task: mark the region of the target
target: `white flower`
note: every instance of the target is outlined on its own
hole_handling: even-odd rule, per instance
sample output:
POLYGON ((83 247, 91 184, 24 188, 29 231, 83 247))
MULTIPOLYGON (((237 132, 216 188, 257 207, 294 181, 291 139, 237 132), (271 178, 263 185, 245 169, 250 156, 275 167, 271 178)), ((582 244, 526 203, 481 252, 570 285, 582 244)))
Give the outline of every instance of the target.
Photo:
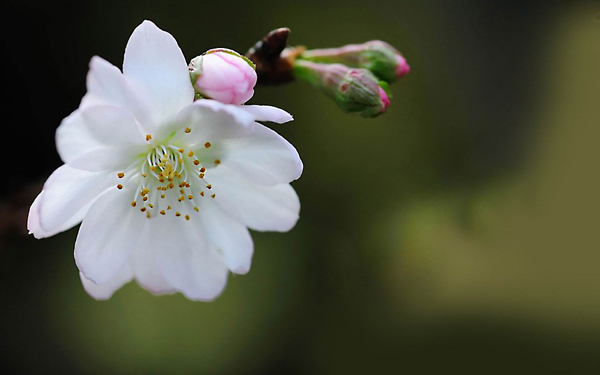
POLYGON ((294 147, 274 132, 255 121, 287 122, 293 119, 287 112, 270 106, 235 106, 204 99, 193 102, 194 93, 185 59, 174 38, 147 20, 135 29, 126 47, 122 74, 115 66, 98 57, 92 58, 87 79, 87 92, 77 110, 63 120, 56 134, 58 152, 65 163, 51 175, 30 209, 28 228, 36 238, 44 238, 69 229, 82 221, 75 246, 75 258, 83 284, 88 293, 98 299, 107 299, 124 284, 134 279, 143 287, 156 294, 180 292, 192 300, 214 300, 225 287, 229 270, 242 275, 249 271, 254 246, 248 228, 260 231, 289 231, 297 222, 300 206, 298 197, 288 182, 298 178, 302 171, 302 163, 294 147))

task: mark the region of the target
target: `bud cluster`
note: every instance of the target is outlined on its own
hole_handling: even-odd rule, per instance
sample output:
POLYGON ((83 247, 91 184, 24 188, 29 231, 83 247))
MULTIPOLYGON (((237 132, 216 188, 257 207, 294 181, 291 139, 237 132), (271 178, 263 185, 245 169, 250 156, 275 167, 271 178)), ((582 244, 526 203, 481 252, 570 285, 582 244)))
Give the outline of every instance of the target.
POLYGON ((303 51, 294 59, 294 76, 322 89, 344 112, 358 114, 364 117, 376 117, 385 111, 389 105, 391 96, 387 85, 410 73, 410 68, 403 55, 386 42, 376 40, 360 44, 347 45, 339 48, 318 49, 303 51))

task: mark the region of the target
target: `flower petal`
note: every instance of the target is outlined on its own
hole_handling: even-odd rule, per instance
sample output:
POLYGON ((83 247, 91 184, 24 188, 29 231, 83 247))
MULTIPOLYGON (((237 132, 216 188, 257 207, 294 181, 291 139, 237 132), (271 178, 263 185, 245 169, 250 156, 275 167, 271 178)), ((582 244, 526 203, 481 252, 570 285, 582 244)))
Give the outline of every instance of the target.
POLYGON ((75 245, 75 260, 79 269, 84 275, 88 279, 99 285, 109 282, 123 266, 129 257, 139 238, 140 229, 146 217, 137 210, 131 207, 131 197, 128 190, 114 190, 109 191, 94 203, 83 220, 75 245))
POLYGON ((73 168, 67 165, 62 165, 47 179, 38 203, 39 225, 42 230, 47 233, 56 233, 69 228, 71 224, 79 222, 87 210, 83 210, 99 197, 107 189, 113 184, 113 180, 103 172, 89 172, 73 168))
POLYGON ((182 131, 177 132, 176 139, 183 141, 191 148, 202 145, 207 141, 211 141, 223 139, 243 137, 252 131, 255 123, 253 116, 241 109, 242 106, 224 104, 214 100, 206 99, 201 99, 186 107, 179 113, 177 122, 182 131), (187 133, 182 130, 187 127, 190 131, 187 133))
POLYGON ((255 121, 265 121, 274 122, 279 124, 288 122, 293 120, 292 115, 285 111, 279 108, 271 106, 261 105, 245 105, 241 108, 249 113, 254 117, 255 121))
POLYGON ((252 229, 260 231, 277 231, 284 232, 290 230, 295 224, 299 217, 300 204, 297 194, 289 184, 281 184, 270 186, 256 184, 243 177, 225 165, 210 169, 206 175, 212 186, 212 190, 215 194, 215 202, 225 212, 252 229))
POLYGON ((107 300, 113 295, 115 291, 121 288, 125 284, 132 280, 133 274, 128 263, 125 263, 122 268, 114 277, 104 284, 99 285, 89 280, 80 271, 80 278, 84 288, 88 294, 97 300, 107 300))
POLYGON ((211 301, 221 294, 226 285, 228 274, 228 268, 215 249, 210 248, 202 227, 195 218, 188 221, 172 215, 153 217, 153 247, 157 253, 157 263, 165 280, 177 290, 182 292, 189 299, 196 300, 211 301))
POLYGON ((224 260, 228 268, 233 272, 239 274, 246 274, 250 269, 253 252, 253 242, 249 232, 245 225, 235 220, 223 212, 216 205, 212 200, 202 200, 200 206, 200 217, 207 234, 209 242, 216 248, 222 252, 224 260))
POLYGON ((144 129, 146 133, 151 133, 155 130, 156 126, 150 116, 149 110, 151 103, 145 102, 146 97, 141 88, 135 86, 133 82, 128 81, 118 68, 100 57, 94 56, 90 62, 86 83, 88 92, 84 97, 80 105, 80 109, 84 109, 93 105, 106 104, 112 105, 127 109, 131 112, 138 122, 144 129), (137 93, 142 91, 142 96, 137 93))
POLYGON ((87 212, 93 201, 89 203, 82 208, 74 215, 59 227, 52 231, 47 232, 42 229, 40 225, 40 220, 39 209, 40 203, 43 198, 44 191, 42 191, 35 199, 30 208, 28 217, 27 226, 29 233, 33 235, 36 239, 40 239, 50 237, 56 234, 70 229, 80 223, 87 212))
POLYGON ((113 170, 120 167, 125 168, 136 155, 146 149, 145 136, 140 130, 138 123, 129 110, 109 105, 95 105, 81 110, 77 110, 63 121, 57 130, 56 135, 57 148, 62 160, 66 163, 75 168, 91 171, 113 170))
POLYGON ((144 221, 137 245, 131 257, 132 266, 134 271, 135 277, 139 285, 154 294, 170 294, 176 291, 165 279, 157 262, 157 251, 155 231, 156 229, 154 225, 158 223, 154 217, 153 219, 144 221))
POLYGON ((303 164, 295 148, 287 141, 272 130, 257 123, 251 134, 242 138, 224 140, 219 143, 215 156, 225 165, 258 184, 271 185, 290 182, 299 178, 303 169, 303 164))
POLYGON ((155 124, 160 126, 172 123, 180 110, 185 106, 193 102, 194 92, 190 79, 187 64, 183 54, 176 41, 170 34, 160 29, 153 23, 149 21, 145 21, 133 31, 126 47, 123 68, 124 75, 135 83, 141 91, 137 90, 139 95, 145 95, 146 100, 151 104, 150 111, 155 124))

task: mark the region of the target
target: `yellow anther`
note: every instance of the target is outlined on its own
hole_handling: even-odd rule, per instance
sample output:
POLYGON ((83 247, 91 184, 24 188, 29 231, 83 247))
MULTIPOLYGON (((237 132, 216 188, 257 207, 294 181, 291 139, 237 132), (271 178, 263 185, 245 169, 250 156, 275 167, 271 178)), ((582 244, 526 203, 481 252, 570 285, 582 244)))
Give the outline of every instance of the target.
POLYGON ((204 144, 205 148, 210 148, 211 147, 211 143, 209 142, 207 142, 204 144))
POLYGON ((179 153, 183 153, 184 151, 184 149, 180 148, 178 151, 179 153))
POLYGON ((144 187, 141 192, 142 195, 145 195, 149 193, 151 191, 146 187, 144 187))
POLYGON ((155 171, 156 169, 156 165, 155 167, 154 165, 150 167, 151 171, 155 171))
POLYGON ((119 190, 123 188, 123 185, 119 184, 118 183, 117 187, 119 190))
POLYGON ((191 128, 187 127, 184 129, 185 133, 190 133, 191 132, 191 128))
POLYGON ((147 174, 146 173, 142 173, 142 177, 145 177, 143 178, 147 177, 147 174))
POLYGON ((161 194, 161 196, 160 197, 164 199, 165 198, 165 194, 161 194))
POLYGON ((191 200, 193 199, 193 196, 192 195, 188 195, 188 199, 191 200))
POLYGON ((149 208, 153 208, 154 207, 150 202, 148 205, 149 208))
POLYGON ((146 211, 146 207, 142 207, 140 210, 141 212, 145 212, 146 211))
POLYGON ((132 201, 131 204, 132 207, 136 207, 136 203, 137 205, 136 201, 132 201))
POLYGON ((194 165, 199 165, 200 164, 199 160, 194 160, 193 164, 194 162, 194 165))
POLYGON ((190 157, 194 156, 194 152, 193 151, 189 151, 188 156, 190 157))
POLYGON ((194 210, 197 212, 199 212, 199 208, 198 207, 194 207, 194 210))
POLYGON ((148 199, 147 195, 146 197, 145 195, 143 198, 143 201, 147 201, 148 199))
POLYGON ((216 195, 217 194, 212 194, 211 197, 212 198, 214 199, 216 195))
POLYGON ((146 134, 146 141, 148 141, 152 139, 152 137, 149 133, 147 136, 146 134))
POLYGON ((202 173, 206 171, 206 169, 207 168, 203 167, 200 169, 200 173, 201 171, 202 173))
POLYGON ((120 172, 117 174, 118 178, 123 178, 124 177, 124 173, 122 172, 120 172))
POLYGON ((188 220, 190 219, 190 216, 189 215, 185 215, 185 219, 188 220))
POLYGON ((206 189, 210 189, 208 190, 212 189, 212 185, 210 184, 209 183, 206 187, 208 188, 206 189))
POLYGON ((220 159, 217 159, 213 162, 217 165, 219 165, 221 163, 220 159))
POLYGON ((200 194, 203 198, 204 196, 205 195, 203 191, 201 192, 200 193, 200 194))
POLYGON ((169 204, 167 207, 167 210, 171 210, 171 206, 169 204))
POLYGON ((161 210, 160 213, 161 215, 165 215, 165 211, 163 210, 161 210))
POLYGON ((205 174, 204 173, 200 173, 199 176, 200 179, 204 178, 205 174))
POLYGON ((178 217, 182 215, 178 212, 177 211, 175 215, 178 217))

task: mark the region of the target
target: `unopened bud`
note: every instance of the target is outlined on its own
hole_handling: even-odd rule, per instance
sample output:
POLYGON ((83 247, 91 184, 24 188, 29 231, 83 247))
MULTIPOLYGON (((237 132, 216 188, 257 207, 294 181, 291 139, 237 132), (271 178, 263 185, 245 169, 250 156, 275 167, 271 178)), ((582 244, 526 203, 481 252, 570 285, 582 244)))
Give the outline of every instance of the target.
POLYGON ((210 50, 192 60, 189 65, 190 76, 196 92, 203 97, 214 99, 227 104, 235 104, 239 105, 248 101, 254 95, 254 87, 257 81, 257 77, 254 64, 247 58, 232 50, 220 48, 210 50))
POLYGON ((368 69, 379 78, 387 82, 392 82, 405 75, 411 70, 405 59, 396 49, 387 43, 382 41, 375 40, 360 44, 356 44, 348 45, 338 48, 318 49, 305 51, 299 58, 320 63, 337 63, 352 67, 368 69))
POLYGON ((364 69, 350 68, 341 64, 320 64, 303 60, 295 60, 294 73, 296 77, 303 79, 315 86, 321 88, 327 95, 333 99, 340 108, 346 112, 356 114, 365 117, 374 117, 384 112, 390 104, 389 96, 385 90, 387 84, 378 80, 369 70, 364 69))

